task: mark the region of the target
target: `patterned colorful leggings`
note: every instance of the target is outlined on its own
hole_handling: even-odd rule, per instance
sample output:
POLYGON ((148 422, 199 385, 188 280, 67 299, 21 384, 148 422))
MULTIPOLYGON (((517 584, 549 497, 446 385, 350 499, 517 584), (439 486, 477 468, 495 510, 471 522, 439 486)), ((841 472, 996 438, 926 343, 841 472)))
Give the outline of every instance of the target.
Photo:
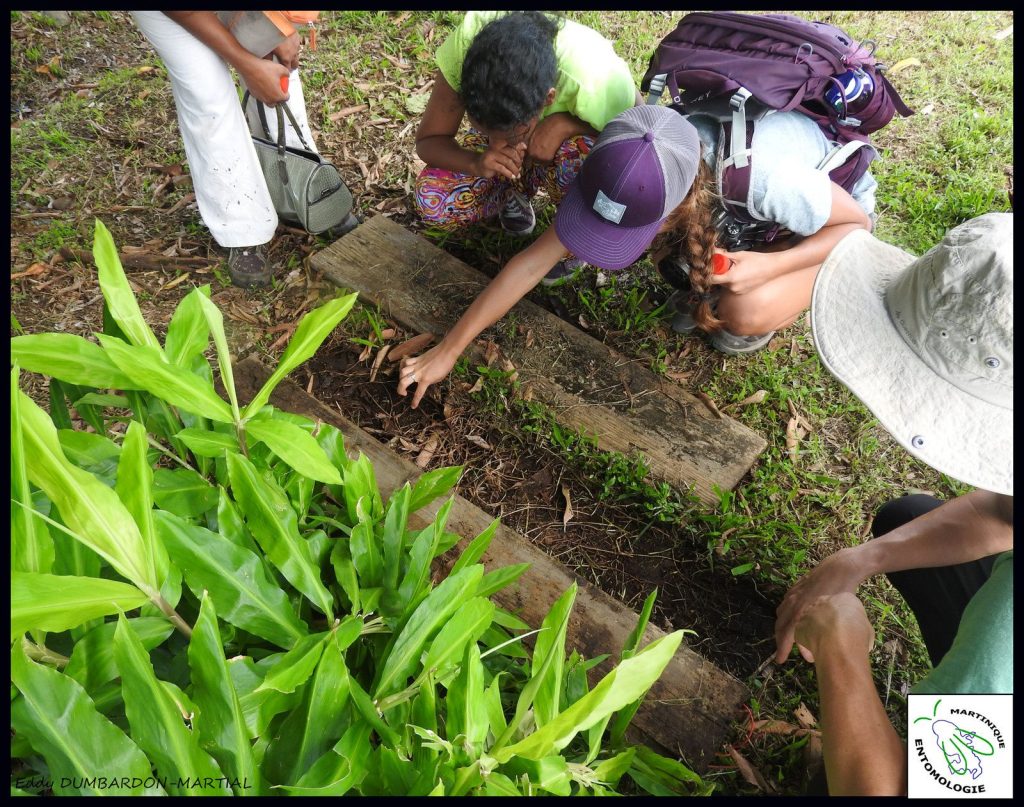
MULTIPOLYGON (((426 167, 417 178, 415 192, 416 205, 425 222, 444 230, 452 230, 497 216, 504 203, 507 190, 517 184, 500 175, 493 178, 475 177, 445 169, 426 167)), ((545 164, 534 164, 524 171, 520 179, 523 190, 531 199, 542 187, 556 206, 578 173, 584 159, 593 147, 594 139, 581 135, 562 142, 552 162, 545 164)), ((470 130, 462 139, 463 147, 479 151, 487 150, 488 139, 475 130, 470 130)))

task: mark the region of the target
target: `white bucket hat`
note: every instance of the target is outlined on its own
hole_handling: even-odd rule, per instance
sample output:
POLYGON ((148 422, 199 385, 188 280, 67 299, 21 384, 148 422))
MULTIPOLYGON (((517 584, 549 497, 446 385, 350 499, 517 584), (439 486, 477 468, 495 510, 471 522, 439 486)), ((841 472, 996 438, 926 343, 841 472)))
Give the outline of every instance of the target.
POLYGON ((918 258, 859 229, 842 239, 822 264, 812 292, 811 325, 816 348, 825 367, 856 394, 907 452, 950 477, 992 492, 1013 495, 1013 216, 1009 213, 989 213, 951 229, 940 243, 918 258))

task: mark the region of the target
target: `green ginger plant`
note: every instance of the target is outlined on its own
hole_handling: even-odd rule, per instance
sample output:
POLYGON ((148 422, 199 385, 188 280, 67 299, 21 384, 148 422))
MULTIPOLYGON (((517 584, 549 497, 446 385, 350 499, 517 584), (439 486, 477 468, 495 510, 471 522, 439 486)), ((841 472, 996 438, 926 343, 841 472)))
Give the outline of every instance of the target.
POLYGON ((428 471, 384 501, 367 457, 349 458, 339 429, 267 405, 275 385, 312 354, 351 309, 355 294, 332 300, 303 317, 273 374, 245 407, 238 402, 222 319, 206 287, 193 289, 176 308, 162 346, 141 315, 107 229, 97 220, 94 253, 106 308, 99 344, 71 334, 30 334, 12 338, 11 411, 11 664, 12 792, 68 794, 502 795, 615 793, 624 777, 651 793, 708 793, 711 788, 680 763, 624 741, 624 731, 641 700, 681 643, 682 631, 638 648, 654 600, 651 595, 618 665, 590 690, 586 671, 602 660, 565 655, 565 632, 576 591, 565 591, 536 632, 489 597, 518 578, 525 565, 486 571, 479 561, 496 530, 497 520, 469 544, 444 580, 432 584, 431 562, 461 539, 445 529, 451 498, 423 530, 409 529, 409 516, 454 488, 461 468, 428 471), (18 388, 22 369, 50 377, 49 414, 18 388), (217 393, 207 353, 212 335, 225 399, 217 393), (91 430, 73 429, 72 409, 91 430), (520 640, 535 633, 532 655, 520 640))

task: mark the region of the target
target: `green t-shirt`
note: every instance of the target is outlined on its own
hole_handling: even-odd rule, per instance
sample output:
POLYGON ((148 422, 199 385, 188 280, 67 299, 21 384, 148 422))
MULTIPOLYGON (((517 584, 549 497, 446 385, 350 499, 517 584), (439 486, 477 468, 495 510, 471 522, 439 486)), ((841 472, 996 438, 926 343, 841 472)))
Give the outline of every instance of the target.
MULTIPOLYGON (((613 117, 635 104, 636 88, 628 65, 615 52, 611 43, 593 29, 570 20, 563 20, 555 42, 558 71, 555 101, 541 112, 541 118, 560 112, 567 112, 585 121, 600 132, 613 117)), ((476 34, 489 22, 507 12, 495 11, 468 11, 459 25, 436 51, 436 60, 439 68, 448 83, 456 92, 460 92, 462 66, 466 54, 476 34)))
POLYGON ((1009 550, 997 558, 990 577, 971 599, 964 612, 951 648, 934 669, 911 689, 911 694, 1013 694, 1013 551, 1009 550))

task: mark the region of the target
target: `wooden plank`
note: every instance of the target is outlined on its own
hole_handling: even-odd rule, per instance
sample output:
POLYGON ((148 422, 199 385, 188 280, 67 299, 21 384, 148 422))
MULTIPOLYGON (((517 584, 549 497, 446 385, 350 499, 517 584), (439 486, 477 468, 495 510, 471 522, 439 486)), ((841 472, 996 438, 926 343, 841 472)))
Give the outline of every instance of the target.
MULTIPOLYGON (((683 645, 652 689, 632 723, 645 742, 683 758, 697 770, 704 771, 729 734, 733 718, 749 694, 742 683, 683 645)), ((525 561, 532 565, 515 584, 493 596, 497 603, 537 628, 552 604, 575 581, 580 586, 567 632, 567 644, 589 659, 607 652, 617 656, 638 619, 635 612, 572 573, 517 532, 501 524, 482 560, 488 570, 525 561)), ((354 457, 360 450, 371 460, 383 496, 387 496, 422 473, 417 466, 387 448, 350 421, 286 380, 274 391, 270 402, 279 408, 335 425, 344 434, 347 451, 354 457)), ((457 495, 446 528, 464 537, 458 546, 438 560, 440 569, 448 569, 470 540, 490 524, 494 517, 457 495)), ((271 372, 251 357, 234 366, 234 379, 240 400, 250 400, 271 372)), ((421 529, 431 522, 443 499, 410 516, 410 528, 421 529)), ((592 680, 602 676, 613 666, 611 658, 591 671, 592 680)), ((648 643, 666 634, 651 624, 644 635, 648 643)))
MULTIPOLYGON (((733 489, 767 444, 760 435, 730 418, 713 414, 703 402, 676 384, 662 378, 537 305, 523 299, 495 327, 495 340, 518 371, 521 383, 532 385, 534 397, 552 408, 561 423, 596 437, 599 448, 625 453, 642 452, 653 474, 680 489, 691 488, 704 502, 717 503, 714 487, 733 489)), ((387 218, 378 215, 312 257, 312 264, 336 284, 360 292, 361 299, 381 306, 387 315, 413 331, 445 334, 491 279, 387 218)))

